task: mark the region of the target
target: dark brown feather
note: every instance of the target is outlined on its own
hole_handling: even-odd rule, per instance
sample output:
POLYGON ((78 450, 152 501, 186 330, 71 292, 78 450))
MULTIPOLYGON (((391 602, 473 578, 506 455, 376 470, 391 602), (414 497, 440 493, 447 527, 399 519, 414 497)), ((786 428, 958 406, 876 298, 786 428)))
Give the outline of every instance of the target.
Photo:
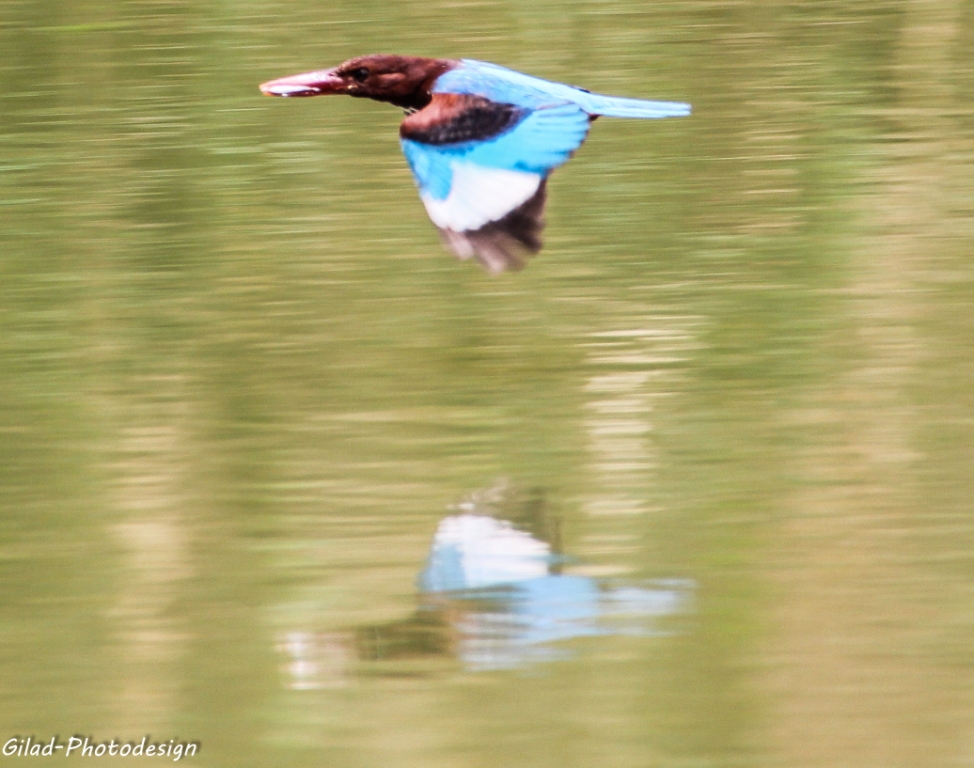
POLYGON ((443 145, 490 139, 511 129, 522 120, 528 111, 511 104, 497 103, 485 98, 473 95, 446 93, 435 93, 426 107, 406 118, 400 126, 400 137, 431 145, 443 145))

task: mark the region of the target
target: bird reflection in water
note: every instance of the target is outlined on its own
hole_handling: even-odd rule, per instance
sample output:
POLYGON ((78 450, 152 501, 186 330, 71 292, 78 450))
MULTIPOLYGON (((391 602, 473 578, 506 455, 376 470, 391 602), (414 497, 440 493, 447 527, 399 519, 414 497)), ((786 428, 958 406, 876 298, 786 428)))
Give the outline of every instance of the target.
MULTIPOLYGON (((524 493, 504 483, 475 493, 439 522, 425 567, 418 577, 419 605, 412 615, 400 621, 358 627, 347 639, 354 647, 352 654, 367 665, 371 674, 424 674, 438 659, 455 658, 469 671, 513 669, 572 656, 564 642, 575 638, 614 635, 662 635, 658 619, 688 610, 694 583, 679 578, 630 583, 564 573, 568 560, 562 552, 559 521, 550 512, 541 491, 524 493)), ((305 642, 292 645, 291 675, 304 668, 292 649, 315 650, 305 642)))
POLYGON ((292 632, 284 637, 279 647, 290 659, 286 667, 291 689, 327 687, 345 675, 332 667, 340 657, 344 668, 356 657, 367 674, 414 676, 431 673, 439 661, 455 658, 469 671, 513 669, 572 656, 564 641, 582 637, 663 634, 660 618, 688 611, 694 582, 684 579, 663 579, 627 583, 620 580, 595 578, 563 572, 570 561, 562 551, 559 519, 551 514, 541 490, 525 493, 504 482, 470 495, 439 522, 425 567, 417 578, 419 604, 412 615, 398 621, 361 626, 348 633, 320 635, 308 632, 292 632))

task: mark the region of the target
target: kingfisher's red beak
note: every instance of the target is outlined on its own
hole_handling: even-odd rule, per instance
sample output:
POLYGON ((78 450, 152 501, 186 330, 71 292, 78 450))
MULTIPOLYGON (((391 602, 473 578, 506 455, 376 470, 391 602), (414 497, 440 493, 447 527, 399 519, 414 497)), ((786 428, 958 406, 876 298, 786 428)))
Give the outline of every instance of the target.
POLYGON ((259 86, 260 90, 264 95, 286 97, 304 97, 342 93, 346 91, 347 85, 343 79, 337 76, 333 70, 320 70, 281 78, 266 82, 259 86))

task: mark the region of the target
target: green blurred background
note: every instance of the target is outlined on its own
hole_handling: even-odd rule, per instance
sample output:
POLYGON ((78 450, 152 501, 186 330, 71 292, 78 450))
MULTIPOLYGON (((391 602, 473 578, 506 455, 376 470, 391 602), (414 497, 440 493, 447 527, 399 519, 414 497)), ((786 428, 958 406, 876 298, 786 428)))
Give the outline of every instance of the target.
POLYGON ((957 0, 803 3, 610 0, 190 3, 177 0, 0 0, 0 735, 201 741, 194 764, 220 766, 704 768, 708 766, 957 767, 974 763, 974 56, 974 2, 957 0), (657 122, 599 120, 577 157, 551 179, 546 248, 522 273, 494 278, 442 251, 397 147, 398 110, 354 99, 261 99, 257 83, 370 52, 477 58, 611 94, 692 102, 692 118, 657 122), (451 504, 499 479, 544 491, 579 573, 634 579, 679 578, 695 582, 694 610, 663 636, 578 639, 573 658, 527 669, 472 673, 450 659, 389 674, 351 657, 343 640, 360 627, 409 617, 430 538, 451 504), (317 687, 294 689, 281 640, 298 631, 324 640, 317 687))

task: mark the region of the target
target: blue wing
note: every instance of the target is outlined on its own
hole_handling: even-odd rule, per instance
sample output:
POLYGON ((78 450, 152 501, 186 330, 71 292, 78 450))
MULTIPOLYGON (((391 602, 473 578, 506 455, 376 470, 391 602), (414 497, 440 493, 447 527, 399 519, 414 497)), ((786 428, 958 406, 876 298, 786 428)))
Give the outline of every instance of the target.
POLYGON ((436 81, 433 91, 443 93, 462 93, 482 96, 498 102, 514 104, 531 109, 560 102, 572 102, 591 115, 633 118, 660 118, 690 115, 691 106, 684 103, 633 99, 595 94, 573 86, 543 80, 490 63, 463 59, 460 66, 446 72, 436 81))
POLYGON ((520 254, 540 251, 546 178, 552 170, 567 161, 573 152, 584 140, 590 125, 589 115, 575 104, 563 103, 529 111, 512 127, 488 138, 447 144, 426 143, 410 138, 409 117, 400 132, 402 148, 417 183, 422 201, 448 246, 461 258, 475 257, 493 272, 519 268, 523 262, 520 254))
POLYGON ((514 128, 489 139, 442 145, 434 145, 409 139, 409 132, 404 132, 401 140, 402 148, 422 194, 428 195, 437 200, 446 199, 451 191, 457 166, 467 165, 530 174, 544 179, 555 167, 565 163, 586 138, 591 118, 575 104, 561 104, 529 112, 514 128))
POLYGON ((689 104, 644 101, 593 94, 568 85, 538 79, 491 64, 466 59, 436 79, 431 104, 402 122, 401 144, 428 213, 449 247, 461 258, 475 257, 493 272, 522 266, 519 253, 540 251, 547 177, 553 169, 566 162, 586 137, 593 116, 656 118, 690 114, 689 104))

